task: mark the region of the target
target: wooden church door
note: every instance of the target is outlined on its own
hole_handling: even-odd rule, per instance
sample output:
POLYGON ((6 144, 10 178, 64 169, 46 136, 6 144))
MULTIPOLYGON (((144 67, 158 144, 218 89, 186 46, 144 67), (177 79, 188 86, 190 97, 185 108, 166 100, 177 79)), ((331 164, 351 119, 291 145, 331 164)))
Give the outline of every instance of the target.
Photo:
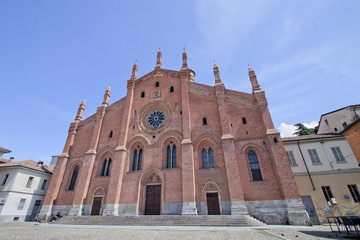
POLYGON ((220 215, 220 211, 219 202, 218 193, 206 193, 207 201, 207 202, 208 215, 220 215))
POLYGON ((161 185, 148 185, 146 188, 146 196, 145 211, 145 215, 160 215, 161 197, 161 185))

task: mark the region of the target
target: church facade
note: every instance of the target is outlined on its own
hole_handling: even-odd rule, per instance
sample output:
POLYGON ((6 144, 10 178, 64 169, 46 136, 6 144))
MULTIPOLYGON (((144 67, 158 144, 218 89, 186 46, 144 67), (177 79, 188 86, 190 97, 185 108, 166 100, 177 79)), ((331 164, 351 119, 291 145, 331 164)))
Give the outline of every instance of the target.
POLYGON ((131 77, 127 82, 127 96, 108 106, 111 91, 110 87, 106 90, 103 101, 94 115, 82 120, 82 116, 85 108, 85 99, 80 105, 75 120, 71 123, 63 152, 58 159, 42 209, 40 213, 43 217, 59 212, 63 215, 158 215, 213 214, 234 215, 241 214, 253 216, 267 223, 307 225, 309 220, 299 195, 279 132, 275 130, 270 116, 264 91, 260 88, 254 71, 249 67, 249 75, 253 93, 244 93, 226 89, 220 78, 218 67, 214 64, 214 87, 195 83, 195 72, 188 68, 186 51, 183 52, 183 63, 180 71, 161 69, 161 53, 159 49, 155 70, 137 79, 137 63, 134 64, 131 77))

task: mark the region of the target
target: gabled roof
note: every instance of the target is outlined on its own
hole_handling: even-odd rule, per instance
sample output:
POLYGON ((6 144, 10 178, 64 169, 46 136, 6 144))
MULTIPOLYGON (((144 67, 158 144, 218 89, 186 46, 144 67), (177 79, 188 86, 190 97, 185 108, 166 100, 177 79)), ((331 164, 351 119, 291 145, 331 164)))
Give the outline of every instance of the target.
POLYGON ((284 142, 301 141, 313 140, 320 139, 337 138, 344 138, 344 136, 340 134, 335 133, 333 134, 319 134, 305 135, 292 137, 288 137, 282 138, 283 143, 284 142))
POLYGON ((5 148, 0 146, 0 152, 5 153, 9 153, 12 151, 5 148))
POLYGON ((14 167, 18 166, 27 168, 35 170, 42 172, 49 173, 53 173, 53 171, 54 167, 44 164, 43 163, 41 167, 38 167, 38 163, 32 160, 27 160, 14 162, 6 160, 8 162, 1 164, 0 163, 0 168, 9 167, 14 167))

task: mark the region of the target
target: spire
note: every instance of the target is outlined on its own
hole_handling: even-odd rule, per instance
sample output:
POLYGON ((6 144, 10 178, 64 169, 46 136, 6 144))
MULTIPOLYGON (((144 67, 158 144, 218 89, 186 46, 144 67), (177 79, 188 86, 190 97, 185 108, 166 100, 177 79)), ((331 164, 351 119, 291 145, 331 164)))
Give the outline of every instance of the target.
POLYGON ((155 69, 161 69, 162 64, 161 60, 162 62, 162 54, 160 48, 159 49, 157 53, 157 59, 155 69))
POLYGON ((133 66, 131 78, 131 80, 136 80, 137 77, 138 65, 136 60, 133 66))
POLYGON ((108 106, 109 100, 111 94, 111 90, 109 85, 105 92, 104 97, 102 104, 103 105, 108 106))
POLYGON ((181 70, 186 69, 188 68, 187 61, 187 54, 185 50, 185 47, 182 55, 182 59, 183 61, 181 70))
POLYGON ((82 119, 86 104, 85 102, 85 98, 80 105, 78 109, 77 115, 76 116, 75 121, 81 121, 81 119, 82 119))
POLYGON ((214 60, 214 65, 213 69, 215 78, 215 84, 219 84, 223 82, 221 81, 218 67, 215 62, 214 60))
POLYGON ((249 70, 249 75, 250 81, 252 85, 252 88, 253 92, 258 91, 256 90, 261 90, 260 85, 258 83, 257 78, 255 72, 250 66, 250 65, 248 66, 249 70))

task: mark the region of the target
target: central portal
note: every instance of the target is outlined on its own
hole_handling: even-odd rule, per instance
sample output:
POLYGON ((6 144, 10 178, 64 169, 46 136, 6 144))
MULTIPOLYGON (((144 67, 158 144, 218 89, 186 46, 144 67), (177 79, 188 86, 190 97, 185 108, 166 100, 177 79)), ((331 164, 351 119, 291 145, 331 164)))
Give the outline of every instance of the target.
POLYGON ((146 188, 146 196, 145 211, 145 215, 160 215, 161 199, 161 185, 147 185, 146 188))

